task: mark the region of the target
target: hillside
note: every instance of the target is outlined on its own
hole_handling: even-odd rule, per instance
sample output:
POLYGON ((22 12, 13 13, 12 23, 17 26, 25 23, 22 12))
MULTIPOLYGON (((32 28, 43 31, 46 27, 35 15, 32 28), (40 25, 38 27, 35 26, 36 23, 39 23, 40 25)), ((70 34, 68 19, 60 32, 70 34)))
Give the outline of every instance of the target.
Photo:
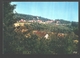
POLYGON ((13 17, 20 19, 31 20, 33 20, 33 17, 36 21, 37 19, 37 17, 41 20, 44 21, 51 20, 49 19, 38 16, 35 16, 26 14, 15 14, 15 16, 13 17))
MULTIPOLYGON (((32 19, 38 20, 37 17, 41 20, 44 21, 48 21, 52 19, 45 18, 40 16, 35 16, 26 14, 22 14, 16 13, 14 16, 14 18, 18 20, 22 19, 29 20, 34 20, 32 19)), ((58 20, 59 22, 59 24, 71 24, 72 22, 64 20, 65 19, 54 19, 55 24, 58 20)), ((78 22, 74 22, 77 24, 78 24, 78 22)))
MULTIPOLYGON (((23 23, 23 26, 20 26, 20 24, 16 27, 10 30, 13 30, 12 32, 10 31, 10 37, 5 37, 10 39, 8 39, 9 40, 13 40, 11 41, 10 41, 10 45, 12 50, 9 51, 16 54, 76 54, 78 53, 77 48, 78 50, 78 46, 77 45, 79 41, 78 42, 79 35, 78 24, 75 22, 68 22, 70 21, 56 19, 54 23, 48 24, 44 24, 40 23, 42 24, 36 23, 32 23, 28 24, 28 22, 25 22, 26 24, 23 23), (56 25, 57 20, 59 23, 59 25, 56 25), (66 25, 61 25, 64 24, 66 25), (72 24, 69 24, 70 23, 72 24), (70 25, 67 25, 68 24, 70 25)), ((15 19, 19 19, 19 20, 23 19, 26 20, 33 20, 34 17, 36 21, 37 20, 36 16, 21 14, 15 14, 15 19)), ((39 16, 40 20, 45 21, 47 21, 50 20, 42 17, 40 17, 39 16)), ((5 52, 6 54, 7 49, 5 52)), ((8 34, 9 32, 9 31, 7 32, 8 34)), ((20 23, 22 24, 21 21, 20 23)), ((7 41, 6 39, 6 43, 7 41)), ((8 48, 10 48, 9 46, 8 48)))

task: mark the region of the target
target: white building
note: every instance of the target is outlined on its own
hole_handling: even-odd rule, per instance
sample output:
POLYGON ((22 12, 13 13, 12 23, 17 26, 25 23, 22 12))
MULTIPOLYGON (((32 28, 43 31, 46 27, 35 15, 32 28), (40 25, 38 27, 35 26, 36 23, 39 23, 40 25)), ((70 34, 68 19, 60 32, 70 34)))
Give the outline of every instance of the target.
POLYGON ((54 21, 50 20, 52 21, 46 21, 46 23, 52 23, 54 21))
POLYGON ((30 20, 27 22, 34 22, 34 20, 30 20))
POLYGON ((47 33, 44 37, 47 39, 49 39, 49 35, 47 33))
POLYGON ((39 17, 36 18, 39 19, 39 17))

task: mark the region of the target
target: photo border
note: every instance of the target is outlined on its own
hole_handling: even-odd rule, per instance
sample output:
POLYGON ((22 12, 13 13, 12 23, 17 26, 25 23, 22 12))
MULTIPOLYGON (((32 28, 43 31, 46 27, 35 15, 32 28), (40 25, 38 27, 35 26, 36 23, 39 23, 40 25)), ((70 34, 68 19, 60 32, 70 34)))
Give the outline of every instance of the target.
MULTIPOLYGON (((79 57, 79 54, 80 54, 80 46, 79 46, 79 49, 78 49, 79 51, 78 52, 79 52, 79 54, 70 54, 70 55, 22 55, 22 54, 16 54, 16 55, 15 54, 12 54, 10 55, 10 54, 2 54, 2 52, 3 50, 2 50, 3 45, 2 44, 3 43, 2 40, 3 40, 3 37, 2 36, 3 36, 3 32, 2 32, 3 29, 2 29, 3 28, 3 25, 2 25, 3 24, 2 22, 3 22, 3 7, 2 4, 4 1, 6 1, 6 0, 3 0, 0 2, 0 7, 2 8, 0 9, 0 13, 2 13, 0 14, 0 20, 2 20, 0 21, 1 24, 0 24, 0 31, 1 31, 1 33, 0 36, 1 38, 0 38, 0 46, 1 46, 1 48, 0 49, 1 52, 0 53, 1 53, 1 58, 9 58, 10 57, 10 58, 15 58, 16 56, 18 58, 20 57, 23 58, 23 57, 34 57, 35 58, 35 57, 37 58, 40 57, 41 58, 41 57, 45 57, 46 58, 46 57, 49 57, 50 58, 50 57, 58 57, 59 58, 62 57, 65 58, 66 57, 66 58, 69 58, 70 57, 70 58, 73 57, 74 58, 74 57, 76 58, 79 57)), ((7 0, 7 1, 36 1, 36 0, 7 0)), ((46 1, 51 1, 54 2, 54 0, 46 0, 46 1)), ((80 10, 80 4, 79 4, 79 10, 80 10)), ((60 0, 56 0, 56 1, 60 1, 60 0)), ((43 0, 40 0, 40 1, 43 1, 44 2, 43 0)), ((70 1, 70 0, 67 0, 67 1, 70 1)), ((73 1, 76 1, 76 0, 73 0, 73 1)), ((79 23, 79 26, 80 26, 80 23, 79 23)), ((79 18, 80 19, 80 17, 79 18)), ((79 31, 80 32, 80 30, 79 31)), ((79 40, 80 41, 80 39, 79 40)), ((80 44, 80 42, 79 43, 80 44)), ((39 0, 38 0, 39 1, 39 0)), ((66 2, 66 1, 65 1, 66 2)), ((78 1, 79 2, 79 1, 78 1)), ((80 28, 80 27, 79 27, 80 28)), ((79 35, 80 36, 80 35, 79 35)))

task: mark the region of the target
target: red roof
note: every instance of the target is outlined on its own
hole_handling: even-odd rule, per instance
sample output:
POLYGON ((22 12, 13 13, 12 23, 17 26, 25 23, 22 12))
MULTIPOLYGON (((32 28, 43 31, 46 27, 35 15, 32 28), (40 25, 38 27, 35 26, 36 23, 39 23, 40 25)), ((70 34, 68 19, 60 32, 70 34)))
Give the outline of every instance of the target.
POLYGON ((46 32, 36 31, 38 32, 35 32, 36 35, 40 37, 44 37, 46 34, 46 32))

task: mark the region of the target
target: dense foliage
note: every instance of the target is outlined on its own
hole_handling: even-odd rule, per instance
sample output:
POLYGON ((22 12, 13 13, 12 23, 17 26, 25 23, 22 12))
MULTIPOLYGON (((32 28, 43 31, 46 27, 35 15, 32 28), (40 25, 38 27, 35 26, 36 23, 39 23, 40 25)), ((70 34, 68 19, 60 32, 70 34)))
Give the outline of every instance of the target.
MULTIPOLYGON (((16 29, 13 27, 13 23, 17 21, 18 20, 14 20, 14 17, 15 19, 21 19, 22 17, 24 18, 26 17, 27 20, 28 18, 29 17, 31 16, 23 16, 21 14, 20 16, 16 16, 16 18, 15 18, 13 11, 15 7, 15 5, 11 5, 10 2, 4 2, 3 7, 4 5, 4 20, 3 24, 4 22, 3 28, 4 38, 3 36, 4 42, 3 40, 4 44, 4 50, 3 48, 4 52, 5 55, 5 53, 8 54, 12 54, 10 53, 15 54, 73 54, 73 52, 78 50, 78 42, 77 44, 72 41, 74 40, 78 40, 78 23, 77 26, 75 22, 71 22, 73 23, 70 25, 63 25, 65 26, 61 25, 57 26, 52 23, 53 24, 45 24, 33 23, 29 25, 24 25, 26 26, 17 28, 18 32, 13 31, 16 29), (48 33, 49 35, 49 39, 41 38, 34 34, 32 34, 33 29, 34 30, 43 31, 48 33), (64 33, 68 35, 63 37, 58 37, 57 34, 60 33, 64 33), (25 28, 29 30, 24 33, 20 32, 21 29, 24 29, 25 28), (28 33, 29 37, 25 37, 24 35, 27 35, 28 33), (53 35, 52 32, 55 33, 57 33, 53 35)), ((67 23, 71 23, 70 22, 66 22, 62 21, 67 24, 67 23)), ((29 19, 29 20, 32 18, 32 17, 29 19)))

